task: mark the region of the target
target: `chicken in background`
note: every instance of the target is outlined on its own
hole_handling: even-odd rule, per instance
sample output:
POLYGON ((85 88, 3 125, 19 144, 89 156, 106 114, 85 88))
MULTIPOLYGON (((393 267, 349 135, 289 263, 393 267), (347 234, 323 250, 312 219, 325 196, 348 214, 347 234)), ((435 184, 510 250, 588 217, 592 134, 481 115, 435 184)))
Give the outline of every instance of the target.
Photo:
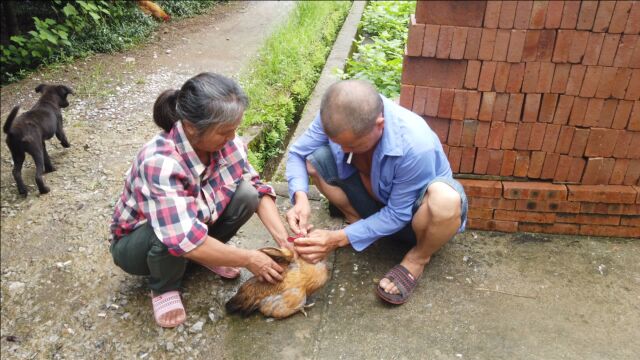
POLYGON ((143 0, 137 0, 138 6, 144 13, 149 14, 153 16, 166 22, 170 20, 170 16, 158 5, 151 1, 143 0))
POLYGON ((328 279, 328 269, 325 260, 314 264, 309 263, 300 258, 295 258, 294 254, 290 249, 282 248, 262 248, 261 251, 269 256, 286 270, 282 273, 283 279, 280 283, 273 284, 262 281, 255 276, 246 281, 239 289, 237 293, 226 304, 226 310, 230 313, 241 312, 245 317, 257 309, 266 316, 280 319, 301 312, 306 316, 304 309, 308 297, 324 285, 328 279))

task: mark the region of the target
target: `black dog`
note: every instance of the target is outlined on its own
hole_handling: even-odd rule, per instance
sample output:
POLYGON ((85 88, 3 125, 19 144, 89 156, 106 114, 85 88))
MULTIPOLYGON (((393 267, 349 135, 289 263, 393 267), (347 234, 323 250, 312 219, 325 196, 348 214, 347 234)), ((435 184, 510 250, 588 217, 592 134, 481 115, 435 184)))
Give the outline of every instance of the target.
POLYGON ((11 152, 14 164, 13 175, 21 195, 27 195, 27 189, 22 179, 21 172, 26 152, 32 156, 36 166, 36 183, 41 194, 49 193, 50 189, 45 185, 42 175, 55 170, 48 155, 44 141, 52 138, 55 133, 64 148, 71 147, 62 128, 63 121, 60 109, 68 106, 67 95, 73 93, 72 89, 63 85, 51 85, 41 84, 36 87, 35 91, 43 94, 37 103, 29 110, 16 118, 20 106, 13 108, 6 121, 3 130, 7 135, 6 142, 11 152))

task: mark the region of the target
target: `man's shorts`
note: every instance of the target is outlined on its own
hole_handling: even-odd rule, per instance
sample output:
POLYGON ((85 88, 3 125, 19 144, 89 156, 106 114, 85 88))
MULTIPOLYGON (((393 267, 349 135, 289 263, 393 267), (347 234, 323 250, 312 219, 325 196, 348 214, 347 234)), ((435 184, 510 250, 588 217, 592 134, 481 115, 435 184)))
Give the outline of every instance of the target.
MULTIPOLYGON (((353 207, 363 219, 368 217, 379 211, 384 205, 369 195, 360 177, 358 172, 343 180, 338 177, 338 173, 334 156, 329 146, 326 145, 314 151, 308 158, 311 163, 318 173, 328 184, 339 187, 344 191, 353 207)), ((414 215, 422 203, 425 194, 429 186, 435 182, 441 182, 447 184, 457 191, 461 198, 461 225, 457 232, 463 232, 466 225, 468 206, 468 201, 463 186, 455 179, 443 177, 436 177, 426 184, 415 201, 412 208, 412 212, 414 215)), ((389 237, 396 238, 416 244, 416 237, 410 222, 401 230, 389 237)))

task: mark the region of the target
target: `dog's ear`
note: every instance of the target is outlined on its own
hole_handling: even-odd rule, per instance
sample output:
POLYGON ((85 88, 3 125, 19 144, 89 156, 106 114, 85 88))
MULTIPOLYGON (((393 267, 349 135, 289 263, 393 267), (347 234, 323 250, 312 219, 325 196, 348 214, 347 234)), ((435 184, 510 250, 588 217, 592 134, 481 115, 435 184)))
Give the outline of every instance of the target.
POLYGON ((36 92, 38 93, 42 92, 46 85, 47 84, 39 84, 35 89, 36 92))
POLYGON ((59 85, 58 88, 58 90, 62 96, 65 96, 69 94, 74 94, 73 90, 70 88, 64 85, 59 85))

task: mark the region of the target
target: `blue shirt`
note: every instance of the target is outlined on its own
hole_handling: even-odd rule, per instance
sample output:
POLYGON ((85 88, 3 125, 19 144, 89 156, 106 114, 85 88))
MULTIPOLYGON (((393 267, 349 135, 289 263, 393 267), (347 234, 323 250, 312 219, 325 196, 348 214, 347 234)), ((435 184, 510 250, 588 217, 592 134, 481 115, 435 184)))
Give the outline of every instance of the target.
MULTIPOLYGON (((361 251, 381 237, 390 235, 402 229, 412 218, 412 207, 423 188, 436 177, 452 178, 452 172, 447 158, 438 137, 429 127, 423 118, 382 96, 384 107, 384 127, 382 136, 374 151, 370 176, 373 194, 385 205, 375 214, 347 226, 345 232, 354 250, 361 251)), ((345 155, 340 146, 329 139, 324 131, 319 113, 309 128, 290 148, 287 161, 286 173, 291 201, 296 191, 308 192, 309 181, 305 161, 306 157, 322 146, 329 144, 335 159, 340 179, 345 179, 357 171, 355 167, 345 162, 345 155)))

